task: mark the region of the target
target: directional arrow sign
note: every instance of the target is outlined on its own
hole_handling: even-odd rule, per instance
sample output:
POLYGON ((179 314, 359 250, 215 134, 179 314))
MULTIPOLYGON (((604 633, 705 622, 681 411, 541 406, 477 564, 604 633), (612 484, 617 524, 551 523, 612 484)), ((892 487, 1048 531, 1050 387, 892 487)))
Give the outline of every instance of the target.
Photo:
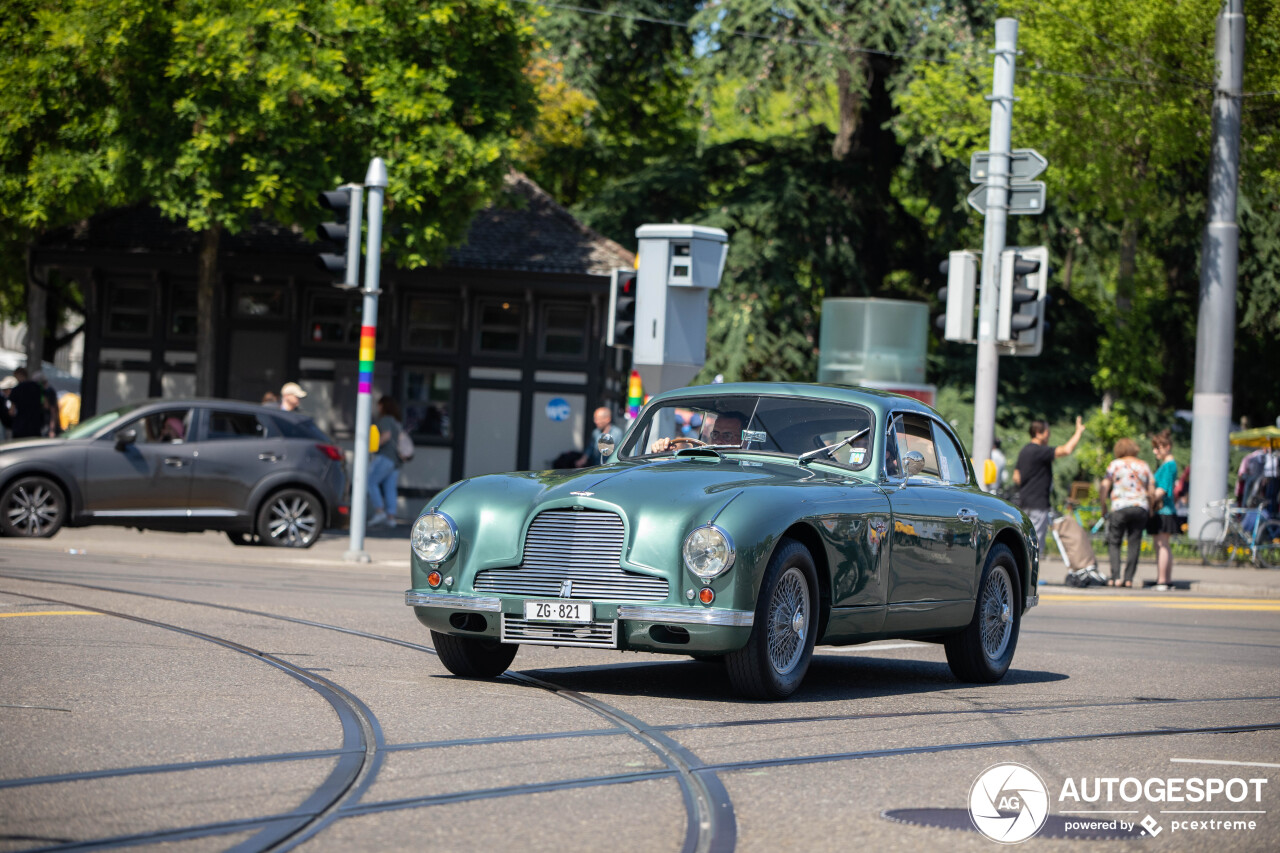
MULTIPOLYGON (((1014 149, 1009 156, 1010 179, 1017 181, 1031 181, 1044 172, 1048 165, 1047 159, 1033 149, 1014 149)), ((989 173, 990 151, 980 151, 973 154, 971 158, 970 179, 972 183, 987 183, 989 173)))
MULTIPOLYGON (((1009 190, 1008 213, 1014 215, 1038 214, 1043 212, 1046 198, 1046 185, 1041 180, 1023 183, 1011 183, 1009 190)), ((982 184, 967 196, 968 203, 981 213, 986 215, 988 186, 982 184)))

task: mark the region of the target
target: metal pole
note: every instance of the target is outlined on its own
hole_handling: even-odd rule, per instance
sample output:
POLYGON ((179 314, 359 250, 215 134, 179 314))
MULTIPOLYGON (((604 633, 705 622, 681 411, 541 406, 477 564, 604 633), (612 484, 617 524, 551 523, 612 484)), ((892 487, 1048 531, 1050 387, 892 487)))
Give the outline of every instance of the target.
POLYGON ((349 548, 344 557, 347 561, 370 562, 370 556, 364 549, 365 529, 366 525, 370 430, 372 403, 371 398, 374 373, 380 270, 380 252, 383 202, 387 180, 385 162, 380 158, 374 158, 370 163, 365 181, 368 192, 368 230, 366 246, 365 285, 363 290, 362 323, 359 350, 358 383, 349 548))
POLYGON ((974 432, 971 450, 973 460, 979 471, 990 456, 993 445, 998 383, 999 355, 996 338, 1001 254, 1006 244, 1013 95, 1018 23, 1016 19, 1002 18, 996 20, 993 82, 989 148, 990 152, 980 289, 974 407, 974 432))
POLYGON ((1209 186, 1209 214, 1202 246, 1200 302, 1197 331, 1188 527, 1189 537, 1197 539, 1208 516, 1204 505, 1227 495, 1232 407, 1232 384, 1238 255, 1238 228, 1236 222, 1245 26, 1243 0, 1225 0, 1217 20, 1215 55, 1218 69, 1213 110, 1214 133, 1209 186))

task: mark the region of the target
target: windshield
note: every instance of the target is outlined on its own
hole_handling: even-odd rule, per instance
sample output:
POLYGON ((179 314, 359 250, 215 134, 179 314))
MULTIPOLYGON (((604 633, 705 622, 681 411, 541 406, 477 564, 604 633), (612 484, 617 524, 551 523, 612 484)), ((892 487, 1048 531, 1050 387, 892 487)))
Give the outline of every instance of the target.
POLYGON ((740 449, 795 457, 848 439, 863 430, 868 431, 850 443, 835 450, 830 458, 823 455, 819 459, 859 471, 870 464, 874 431, 872 414, 864 407, 813 399, 748 395, 709 395, 704 398, 684 398, 646 409, 624 442, 619 458, 629 458, 671 452, 688 447, 710 446, 725 450, 740 449))
POLYGON ((114 410, 94 416, 71 427, 62 433, 61 437, 65 439, 73 439, 89 437, 102 428, 135 409, 140 405, 135 403, 122 406, 114 410))

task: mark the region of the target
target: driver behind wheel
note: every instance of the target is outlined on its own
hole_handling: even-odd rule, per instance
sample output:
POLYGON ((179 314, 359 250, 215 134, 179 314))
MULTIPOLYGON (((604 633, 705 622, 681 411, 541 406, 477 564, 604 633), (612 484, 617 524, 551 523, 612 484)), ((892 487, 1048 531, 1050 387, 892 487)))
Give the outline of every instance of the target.
POLYGON ((727 412, 716 414, 709 414, 704 418, 699 439, 680 436, 656 439, 649 448, 650 454, 683 447, 707 445, 717 445, 740 446, 742 442, 742 432, 746 419, 742 414, 735 412, 727 412))

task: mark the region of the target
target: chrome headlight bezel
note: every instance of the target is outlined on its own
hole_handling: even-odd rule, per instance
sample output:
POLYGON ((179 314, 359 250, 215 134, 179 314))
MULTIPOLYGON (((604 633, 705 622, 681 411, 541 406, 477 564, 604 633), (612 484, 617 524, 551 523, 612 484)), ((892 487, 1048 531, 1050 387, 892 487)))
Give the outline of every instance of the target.
POLYGON ((735 564, 736 552, 732 538, 727 531, 717 525, 706 524, 692 530, 686 537, 682 546, 682 557, 686 569, 705 583, 727 572, 735 564), (707 548, 706 540, 708 536, 721 540, 716 547, 723 547, 722 564, 712 563, 709 568, 705 563, 700 569, 691 555, 699 547, 705 552, 707 548))
POLYGON ((423 561, 433 565, 438 565, 449 559, 455 553, 458 543, 457 526, 450 516, 438 510, 422 514, 415 522, 410 537, 412 550, 423 561), (427 526, 433 524, 437 519, 444 522, 443 529, 437 527, 435 531, 439 539, 434 538, 428 531, 427 526), (441 541, 446 545, 443 554, 437 548, 424 552, 428 547, 441 541))

